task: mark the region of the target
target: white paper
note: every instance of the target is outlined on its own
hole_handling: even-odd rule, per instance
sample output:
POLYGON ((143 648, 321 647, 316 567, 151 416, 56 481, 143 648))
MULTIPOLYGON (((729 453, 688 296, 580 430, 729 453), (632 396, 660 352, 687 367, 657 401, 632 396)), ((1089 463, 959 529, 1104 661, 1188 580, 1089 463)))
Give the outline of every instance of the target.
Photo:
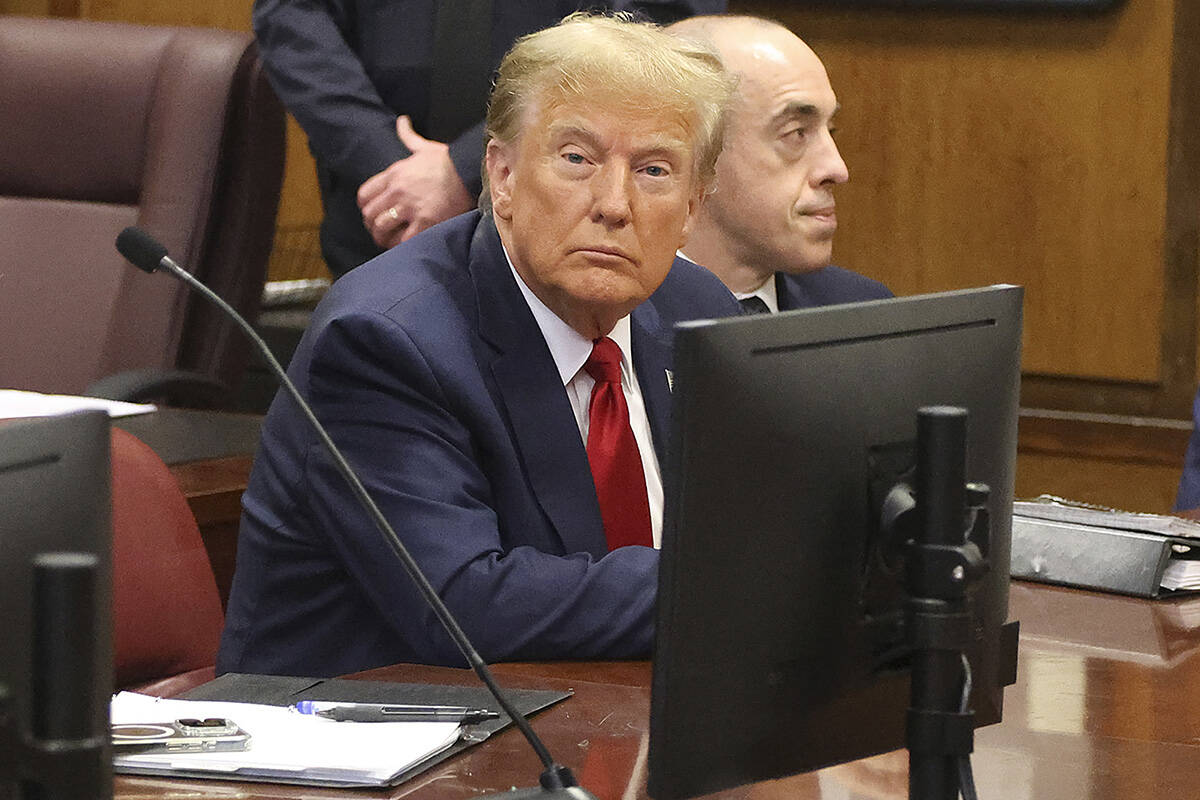
POLYGON ((335 786, 377 786, 389 784, 394 777, 453 744, 459 737, 460 725, 448 722, 395 722, 373 723, 340 722, 303 714, 284 707, 228 702, 161 699, 124 691, 114 697, 111 704, 112 723, 161 723, 188 717, 227 717, 251 735, 249 748, 244 751, 203 753, 125 754, 114 756, 114 767, 117 772, 197 775, 205 773, 214 778, 256 778, 285 782, 319 783, 335 786))
POLYGON ((13 418, 53 416, 79 411, 95 409, 107 411, 110 417, 121 417, 148 413, 156 410, 156 406, 149 404, 139 404, 88 397, 49 394, 9 389, 0 389, 0 419, 13 418))
POLYGON ((1169 562, 1165 568, 1161 582, 1161 587, 1172 590, 1193 590, 1200 589, 1200 561, 1188 559, 1176 559, 1169 562))

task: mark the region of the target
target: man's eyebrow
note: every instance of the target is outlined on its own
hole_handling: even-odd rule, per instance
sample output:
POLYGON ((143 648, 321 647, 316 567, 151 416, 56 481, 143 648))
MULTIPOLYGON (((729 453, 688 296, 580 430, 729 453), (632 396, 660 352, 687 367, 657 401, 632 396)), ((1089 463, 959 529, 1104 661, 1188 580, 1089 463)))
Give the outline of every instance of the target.
MULTIPOLYGON (((789 101, 775 116, 775 120, 802 119, 814 118, 821 116, 821 111, 815 104, 798 101, 789 101)), ((840 110, 840 104, 836 104, 830 117, 835 116, 840 110)))
MULTIPOLYGON (((637 151, 638 156, 645 158, 678 156, 682 150, 686 150, 688 143, 668 134, 660 134, 648 138, 637 151)), ((553 123, 550 127, 550 140, 557 143, 567 140, 580 141, 589 146, 600 147, 600 140, 596 133, 584 126, 566 122, 562 123, 553 123)))
POLYGON ((550 138, 555 141, 560 141, 566 139, 571 139, 582 140, 591 145, 597 143, 597 138, 594 133, 589 130, 585 127, 575 124, 567 123, 552 123, 549 130, 550 138))

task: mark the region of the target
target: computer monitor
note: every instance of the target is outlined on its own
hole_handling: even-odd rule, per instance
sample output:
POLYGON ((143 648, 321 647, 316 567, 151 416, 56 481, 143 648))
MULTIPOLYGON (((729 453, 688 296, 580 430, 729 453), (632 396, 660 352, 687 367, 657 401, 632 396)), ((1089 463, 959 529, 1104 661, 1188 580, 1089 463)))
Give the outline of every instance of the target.
POLYGON ((977 724, 999 721, 1007 673, 1003 641, 1013 642, 1011 627, 1001 636, 1007 615, 1009 547, 1018 404, 1022 289, 997 287, 681 325, 676 332, 674 375, 675 426, 665 473, 667 496, 659 586, 649 759, 649 790, 657 800, 688 797, 754 781, 781 777, 904 747, 910 676, 905 656, 902 549, 880 532, 882 497, 913 469, 918 409, 932 404, 968 409, 966 478, 990 485, 991 568, 974 594, 975 627, 969 652, 975 686, 972 701, 977 724))
POLYGON ((106 413, 93 411, 57 417, 0 421, 0 594, 3 634, 0 649, 0 686, 9 715, 0 724, 5 754, 0 760, 0 796, 22 798, 111 798, 112 786, 108 734, 108 701, 112 691, 110 558, 111 534, 110 423, 106 413))

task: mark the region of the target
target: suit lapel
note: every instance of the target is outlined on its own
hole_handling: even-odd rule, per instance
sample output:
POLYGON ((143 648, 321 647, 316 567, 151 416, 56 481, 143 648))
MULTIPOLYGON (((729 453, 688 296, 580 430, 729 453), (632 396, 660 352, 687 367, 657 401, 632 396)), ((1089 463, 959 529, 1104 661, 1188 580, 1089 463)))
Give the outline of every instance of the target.
POLYGON ((785 273, 777 272, 775 276, 778 308, 782 311, 811 307, 812 303, 804 294, 797 283, 789 279, 785 273))
POLYGON ((537 502, 553 525, 567 553, 585 551, 600 559, 608 551, 585 448, 573 413, 547 345, 509 269, 491 217, 482 218, 471 247, 470 268, 479 301, 479 334, 495 349, 490 366, 498 397, 507 418, 514 442, 537 502))
POLYGON ((631 336, 634 365, 650 425, 654 446, 660 466, 666 464, 666 452, 670 431, 671 396, 669 373, 671 366, 671 330, 664 330, 661 319, 652 302, 646 302, 634 310, 631 316, 631 336))

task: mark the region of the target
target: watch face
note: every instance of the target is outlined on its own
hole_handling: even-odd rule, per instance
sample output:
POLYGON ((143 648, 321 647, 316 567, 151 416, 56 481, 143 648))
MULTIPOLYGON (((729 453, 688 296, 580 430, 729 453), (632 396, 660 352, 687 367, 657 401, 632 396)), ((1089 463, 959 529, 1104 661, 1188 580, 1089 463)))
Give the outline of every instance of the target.
POLYGON ((168 738, 175 733, 175 728, 169 724, 128 724, 124 725, 113 725, 112 730, 113 744, 140 743, 151 742, 168 738))

